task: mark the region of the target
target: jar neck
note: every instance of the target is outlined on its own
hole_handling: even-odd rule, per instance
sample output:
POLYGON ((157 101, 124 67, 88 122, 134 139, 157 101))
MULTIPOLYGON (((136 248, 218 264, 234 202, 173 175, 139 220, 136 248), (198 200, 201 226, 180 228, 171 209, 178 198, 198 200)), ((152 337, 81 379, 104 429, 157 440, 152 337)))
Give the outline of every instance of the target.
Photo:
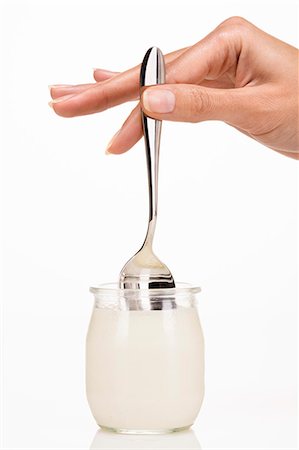
POLYGON ((139 311, 147 311, 174 310, 182 307, 187 308, 194 307, 196 302, 196 293, 200 292, 200 288, 191 286, 184 283, 179 283, 176 288, 164 289, 120 289, 117 284, 102 285, 97 287, 91 287, 90 290, 95 296, 95 308, 107 308, 116 310, 139 311))

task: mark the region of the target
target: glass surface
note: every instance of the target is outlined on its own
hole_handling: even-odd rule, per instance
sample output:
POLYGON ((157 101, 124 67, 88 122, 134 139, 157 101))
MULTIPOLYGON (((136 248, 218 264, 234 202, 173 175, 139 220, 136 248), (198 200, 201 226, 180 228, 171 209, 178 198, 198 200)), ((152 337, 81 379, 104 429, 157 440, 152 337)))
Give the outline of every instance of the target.
POLYGON ((182 430, 191 427, 200 409, 204 392, 204 348, 202 332, 196 304, 195 294, 201 290, 183 283, 178 283, 177 287, 172 289, 130 290, 122 290, 115 284, 108 284, 91 288, 95 301, 87 336, 86 353, 86 385, 88 402, 98 425, 103 428, 122 433, 164 433, 182 430))
POLYGON ((107 432, 101 429, 97 431, 90 446, 90 450, 170 450, 201 450, 201 446, 195 433, 191 430, 183 431, 179 433, 171 434, 164 434, 159 436, 155 435, 138 435, 132 436, 132 434, 125 436, 107 432))

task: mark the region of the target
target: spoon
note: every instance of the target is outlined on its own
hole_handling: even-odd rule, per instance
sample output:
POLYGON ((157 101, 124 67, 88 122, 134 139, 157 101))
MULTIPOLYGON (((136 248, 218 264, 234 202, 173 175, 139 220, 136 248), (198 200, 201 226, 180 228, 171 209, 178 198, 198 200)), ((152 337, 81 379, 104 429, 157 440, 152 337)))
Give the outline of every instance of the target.
MULTIPOLYGON (((147 233, 143 244, 140 249, 125 265, 121 271, 119 281, 120 288, 125 289, 154 289, 175 288, 175 283, 172 275, 168 267, 153 253, 153 240, 156 226, 157 216, 158 184, 158 172, 161 129, 162 122, 151 118, 147 116, 141 111, 142 122, 144 135, 147 165, 149 196, 149 216, 147 233)), ((165 83, 165 66, 163 54, 160 49, 156 47, 152 47, 146 53, 141 66, 140 77, 140 86, 141 90, 146 86, 161 84, 165 83)))

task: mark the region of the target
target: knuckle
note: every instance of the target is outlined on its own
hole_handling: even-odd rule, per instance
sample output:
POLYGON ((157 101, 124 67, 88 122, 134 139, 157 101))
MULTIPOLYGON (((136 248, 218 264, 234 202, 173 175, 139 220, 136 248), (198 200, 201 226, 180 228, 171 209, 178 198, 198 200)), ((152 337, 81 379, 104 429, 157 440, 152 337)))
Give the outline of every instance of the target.
POLYGON ((182 82, 182 80, 178 72, 175 62, 171 62, 167 64, 166 65, 166 82, 172 84, 177 84, 182 82))
POLYGON ((212 108, 212 104, 211 99, 207 92, 200 89, 196 87, 190 89, 190 91, 189 96, 190 94, 189 102, 191 114, 191 122, 198 122, 200 115, 204 113, 206 116, 206 113, 210 111, 212 108))
POLYGON ((219 42, 220 46, 222 44, 226 45, 230 42, 234 48, 234 42, 239 42, 243 38, 247 38, 249 39, 253 29, 253 25, 245 19, 241 17, 237 16, 232 16, 220 24, 214 31, 214 39, 219 42))
POLYGON ((245 28, 243 27, 248 27, 250 24, 246 19, 240 16, 231 16, 220 24, 220 27, 226 26, 231 27, 240 27, 245 28))
POLYGON ((108 109, 112 106, 111 103, 110 96, 108 90, 105 86, 106 85, 102 85, 99 87, 101 88, 94 91, 95 96, 94 97, 94 105, 95 111, 100 111, 108 109))

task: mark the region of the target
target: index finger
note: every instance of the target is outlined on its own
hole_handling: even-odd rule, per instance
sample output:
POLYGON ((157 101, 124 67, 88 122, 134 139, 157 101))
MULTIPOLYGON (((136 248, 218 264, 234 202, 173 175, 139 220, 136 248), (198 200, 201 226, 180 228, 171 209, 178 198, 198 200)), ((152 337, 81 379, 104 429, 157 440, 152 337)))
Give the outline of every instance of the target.
MULTIPOLYGON (((139 98, 139 80, 140 64, 138 66, 116 75, 112 78, 90 87, 82 92, 64 98, 62 97, 54 100, 51 104, 52 107, 57 114, 64 117, 71 117, 91 114, 102 111, 125 102, 139 98)), ((166 63, 169 63, 189 48, 183 48, 165 56, 166 63)))

